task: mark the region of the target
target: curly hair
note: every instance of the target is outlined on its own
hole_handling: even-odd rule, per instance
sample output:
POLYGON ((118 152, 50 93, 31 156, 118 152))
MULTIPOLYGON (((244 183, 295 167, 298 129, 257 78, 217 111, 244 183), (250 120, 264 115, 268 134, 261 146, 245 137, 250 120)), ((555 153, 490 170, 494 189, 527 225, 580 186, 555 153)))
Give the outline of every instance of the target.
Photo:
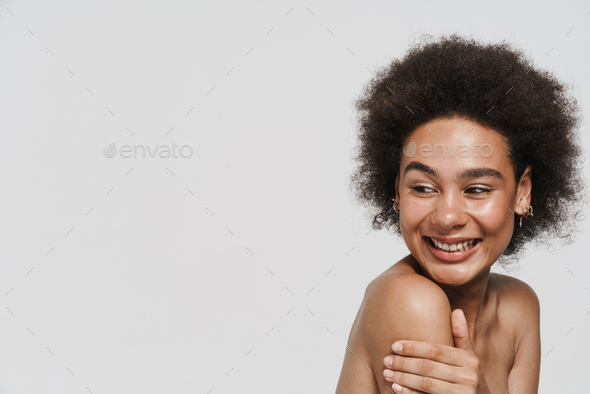
POLYGON ((353 105, 360 114, 357 125, 359 141, 354 157, 359 164, 351 176, 350 188, 359 202, 368 205, 375 229, 394 227, 397 234, 401 235, 398 213, 392 209, 392 200, 395 196, 395 179, 400 173, 402 147, 406 139, 418 126, 435 119, 459 116, 496 130, 507 139, 510 159, 517 183, 528 165, 532 166, 531 176, 532 182, 531 203, 534 207, 534 214, 521 229, 515 227, 511 240, 499 260, 500 264, 505 267, 519 255, 524 245, 531 241, 541 244, 549 244, 553 237, 561 238, 564 243, 572 243, 577 222, 583 219, 583 207, 587 200, 586 186, 582 176, 582 150, 580 146, 578 129, 581 122, 581 113, 576 100, 568 95, 568 86, 546 71, 534 68, 523 52, 506 42, 486 44, 454 33, 435 40, 427 34, 420 43, 412 45, 404 57, 377 71, 353 105))

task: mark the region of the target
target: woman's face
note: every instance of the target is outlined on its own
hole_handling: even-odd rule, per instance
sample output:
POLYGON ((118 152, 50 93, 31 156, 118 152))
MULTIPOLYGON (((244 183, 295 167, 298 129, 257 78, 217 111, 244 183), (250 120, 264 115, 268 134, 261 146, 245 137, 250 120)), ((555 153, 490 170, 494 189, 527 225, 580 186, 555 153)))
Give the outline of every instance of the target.
POLYGON ((396 200, 400 214, 400 227, 406 245, 423 270, 437 283, 455 286, 467 283, 491 267, 508 245, 514 228, 514 215, 523 213, 529 205, 531 187, 530 166, 518 184, 515 179, 512 166, 509 160, 506 140, 498 132, 463 118, 451 119, 436 119, 417 128, 406 140, 402 157, 399 177, 396 182, 396 200))

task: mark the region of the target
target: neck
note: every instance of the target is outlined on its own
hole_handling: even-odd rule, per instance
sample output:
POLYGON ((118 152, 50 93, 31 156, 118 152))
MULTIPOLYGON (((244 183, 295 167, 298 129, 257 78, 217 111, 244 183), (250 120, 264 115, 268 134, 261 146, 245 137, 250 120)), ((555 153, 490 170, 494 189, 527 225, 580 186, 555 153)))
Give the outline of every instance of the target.
POLYGON ((481 316, 488 299, 488 288, 490 273, 489 267, 470 282, 460 286, 455 286, 439 285, 447 295, 451 306, 451 310, 461 309, 466 317, 471 343, 474 344, 478 330, 481 316))

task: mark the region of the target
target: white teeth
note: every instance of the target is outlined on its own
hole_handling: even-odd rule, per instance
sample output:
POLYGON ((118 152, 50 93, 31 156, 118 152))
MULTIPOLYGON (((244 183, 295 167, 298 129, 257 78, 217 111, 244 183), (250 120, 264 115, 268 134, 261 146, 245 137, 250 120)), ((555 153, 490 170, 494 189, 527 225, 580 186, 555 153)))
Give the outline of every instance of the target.
POLYGON ((453 244, 450 245, 445 243, 442 243, 432 238, 430 238, 432 242, 436 248, 444 251, 449 252, 464 251, 469 249, 474 246, 475 239, 461 243, 453 244))

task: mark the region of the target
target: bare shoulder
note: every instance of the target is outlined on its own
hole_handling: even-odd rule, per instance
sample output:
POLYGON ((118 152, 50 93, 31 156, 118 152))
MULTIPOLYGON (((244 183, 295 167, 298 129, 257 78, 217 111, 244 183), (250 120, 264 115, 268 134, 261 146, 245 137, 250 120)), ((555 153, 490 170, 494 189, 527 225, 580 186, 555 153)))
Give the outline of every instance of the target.
POLYGON ((403 272, 378 277, 368 285, 362 307, 363 311, 359 323, 360 333, 367 348, 367 352, 379 386, 385 394, 387 384, 382 374, 384 369, 383 358, 392 353, 391 345, 398 340, 416 340, 453 346, 453 341, 450 322, 451 308, 449 301, 445 293, 437 284, 418 274, 414 273, 403 272))
POLYGON ((367 287, 362 305, 367 318, 373 317, 382 320, 384 316, 406 316, 416 318, 420 320, 432 314, 439 315, 450 315, 451 311, 448 299, 443 290, 435 283, 421 275, 409 272, 396 272, 383 274, 373 280, 367 287))
POLYGON ((532 287, 525 282, 516 278, 506 275, 495 273, 491 273, 490 278, 494 283, 494 287, 497 291, 498 301, 498 312, 511 315, 517 315, 527 311, 539 313, 540 308, 538 296, 532 287))
POLYGON ((518 386, 523 393, 537 393, 540 374, 541 354, 540 315, 540 303, 537 295, 531 286, 516 278, 495 273, 491 276, 498 291, 498 318, 507 324, 514 339, 515 353, 514 361, 509 373, 508 382, 510 387, 518 386))
POLYGON ((450 305, 447 297, 443 290, 435 283, 417 272, 416 263, 412 263, 413 258, 410 254, 370 282, 366 290, 363 305, 366 309, 374 307, 381 308, 385 303, 388 307, 387 312, 420 311, 428 312, 441 307, 444 309, 448 306, 450 314, 450 305))
POLYGON ((390 394, 388 387, 392 385, 383 378, 383 358, 392 353, 391 345, 397 340, 409 339, 433 342, 452 346, 453 342, 450 324, 451 307, 445 293, 437 284, 416 273, 405 271, 388 270, 369 283, 349 337, 347 350, 336 394, 365 392, 390 394))

